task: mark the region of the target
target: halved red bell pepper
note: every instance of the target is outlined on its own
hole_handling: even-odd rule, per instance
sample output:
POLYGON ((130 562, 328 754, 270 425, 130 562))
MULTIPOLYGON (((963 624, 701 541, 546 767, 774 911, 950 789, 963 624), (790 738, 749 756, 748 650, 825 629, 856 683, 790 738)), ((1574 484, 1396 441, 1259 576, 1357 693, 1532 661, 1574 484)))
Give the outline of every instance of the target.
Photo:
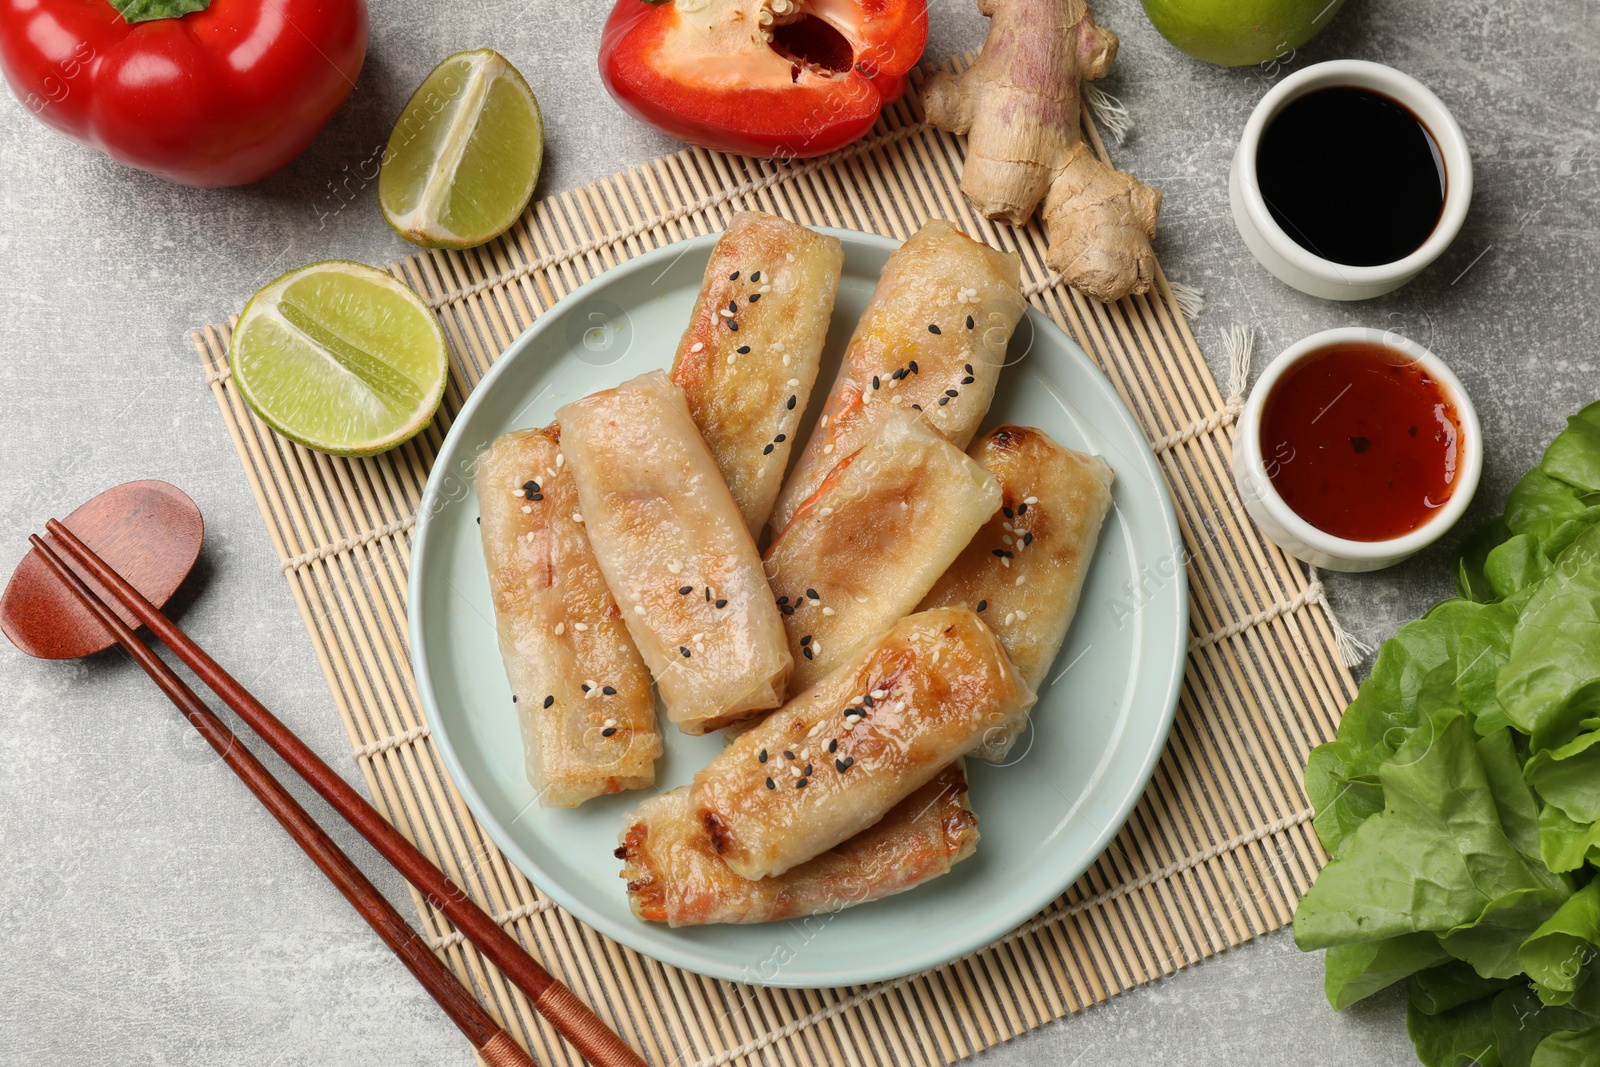
POLYGON ((801 158, 825 154, 860 138, 873 124, 882 108, 902 95, 908 73, 921 57, 928 31, 925 0, 618 0, 604 28, 599 59, 601 76, 611 94, 626 111, 680 139, 710 149, 763 157, 801 158))
POLYGON ((368 21, 363 0, 69 0, 0 0, 0 64, 15 95, 44 122, 130 165, 185 185, 220 186, 250 183, 284 166, 309 144, 353 89, 366 50, 368 21))

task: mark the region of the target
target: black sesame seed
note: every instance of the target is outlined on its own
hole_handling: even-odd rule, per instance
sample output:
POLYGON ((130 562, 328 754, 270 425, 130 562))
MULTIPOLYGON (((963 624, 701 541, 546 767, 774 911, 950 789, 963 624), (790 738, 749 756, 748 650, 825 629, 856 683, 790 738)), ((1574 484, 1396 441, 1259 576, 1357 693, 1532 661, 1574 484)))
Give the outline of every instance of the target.
POLYGON ((975 323, 973 317, 968 315, 965 322, 967 328, 970 330, 974 329, 975 323))
POLYGON ((748 298, 748 302, 752 304, 758 302, 761 297, 761 293, 753 293, 748 298))
POLYGON ((935 335, 941 334, 940 328, 935 324, 928 324, 928 331, 935 335))
POLYGON ((846 757, 841 760, 836 760, 836 767, 841 772, 849 770, 853 766, 855 761, 853 757, 846 757))
POLYGON ((998 558, 1002 558, 1012 555, 1004 549, 997 548, 992 550, 994 556, 998 558))
POLYGON ((797 395, 791 395, 786 402, 786 408, 791 411, 795 408, 797 401, 797 395))
POLYGON ((946 397, 955 398, 959 395, 959 391, 955 389, 950 389, 945 392, 946 397))
POLYGON ((874 375, 872 379, 872 386, 874 390, 880 389, 880 380, 878 375, 874 375))
POLYGON ((919 411, 919 412, 923 410, 920 404, 916 404, 911 405, 913 409, 919 411))
POLYGON ((753 283, 760 283, 761 273, 758 269, 757 271, 752 272, 749 280, 753 283))
POLYGON ((870 694, 863 697, 862 702, 864 706, 869 708, 874 706, 874 699, 870 694))
POLYGON ((1020 504, 1017 510, 1018 515, 1026 514, 1028 508, 1028 504, 1024 502, 1025 503, 1020 504))
POLYGON ((807 588, 805 592, 808 599, 820 599, 819 595, 814 588, 807 588))
POLYGON ((744 345, 737 348, 736 351, 739 354, 747 354, 751 351, 751 347, 747 345, 744 345))
POLYGON ((587 683, 583 683, 581 686, 582 691, 587 693, 591 687, 587 683))
POLYGON ((725 321, 729 329, 736 332, 739 328, 737 322, 731 319, 726 319, 725 321))
POLYGON ((737 300, 730 300, 729 307, 730 312, 737 312, 737 300))
POLYGON ((793 760, 796 758, 794 752, 789 750, 784 750, 783 754, 785 758, 789 760, 793 760))
POLYGON ((687 595, 693 592, 693 587, 687 585, 679 588, 678 592, 681 595, 687 595))
POLYGON ((908 365, 910 373, 915 374, 919 373, 918 363, 913 359, 908 365))
POLYGON ((771 454, 774 449, 774 445, 770 443, 763 448, 763 455, 767 455, 771 454))
POLYGON ((601 736, 608 738, 616 734, 618 729, 615 727, 606 727, 601 732, 601 736))
POLYGON ((980 613, 985 611, 988 607, 988 603, 986 599, 979 601, 975 610, 980 613))
POLYGON ((809 645, 813 639, 813 635, 807 634, 802 637, 800 643, 803 646, 809 645))
POLYGON ((543 708, 548 708, 552 706, 554 702, 554 698, 553 695, 547 695, 543 703, 543 708))
POLYGON ((801 778, 797 779, 795 785, 796 789, 803 789, 808 784, 808 780, 802 776, 801 778))
POLYGON ((476 521, 480 526, 481 524, 481 516, 476 519, 476 521))
POLYGON ((803 770, 803 776, 808 777, 812 775, 814 769, 812 764, 808 763, 803 770))
POLYGON ((705 587, 705 598, 706 602, 710 602, 712 599, 710 587, 705 587))
POLYGON ((828 750, 831 754, 837 751, 838 743, 837 739, 830 739, 828 746, 828 750))
POLYGON ((686 646, 680 646, 679 649, 680 655, 688 659, 691 655, 690 651, 686 646))
POLYGON ((758 755, 758 762, 765 763, 768 759, 768 753, 766 749, 761 749, 758 755))
POLYGON ((1008 506, 1003 506, 1002 510, 1007 518, 1014 518, 1015 514, 1014 510, 1008 506))
POLYGON ((1025 546, 1030 545, 1034 539, 1032 532, 1028 532, 1023 534, 1022 542, 1025 546))
POLYGON ((809 645, 802 648, 802 653, 807 660, 811 660, 814 659, 814 654, 813 650, 809 645))
POLYGON ((717 599, 715 602, 715 607, 719 609, 725 608, 729 602, 725 599, 717 599))
POLYGON ((893 380, 903 380, 909 372, 903 367, 896 370, 891 376, 893 380))
POLYGON ((740 272, 736 270, 730 274, 729 279, 735 281, 740 277, 740 272))
POLYGON ((766 786, 769 790, 771 789, 775 789, 776 785, 774 781, 770 776, 765 779, 766 786))
POLYGON ((975 382, 975 378, 971 375, 967 375, 961 380, 960 384, 972 384, 975 382))
POLYGON ((939 399, 939 406, 944 406, 948 404, 951 397, 945 396, 939 399))
POLYGON ((514 704, 518 702, 518 697, 514 694, 512 698, 512 701, 514 704))
POLYGON ((969 363, 964 365, 964 370, 966 374, 970 375, 974 373, 972 365, 969 363))
POLYGON ((541 493, 534 493, 527 498, 535 502, 542 501, 544 498, 541 493))
POLYGON ((603 695, 616 695, 617 690, 613 686, 607 685, 601 688, 603 695))
POLYGON ((530 480, 524 483, 522 487, 526 493, 531 494, 541 492, 541 487, 537 481, 530 480))
POLYGON ((777 600, 777 604, 781 606, 788 603, 790 598, 786 596, 780 596, 777 600))
POLYGON ((776 443, 783 443, 786 439, 786 433, 780 433, 775 436, 774 441, 776 443))

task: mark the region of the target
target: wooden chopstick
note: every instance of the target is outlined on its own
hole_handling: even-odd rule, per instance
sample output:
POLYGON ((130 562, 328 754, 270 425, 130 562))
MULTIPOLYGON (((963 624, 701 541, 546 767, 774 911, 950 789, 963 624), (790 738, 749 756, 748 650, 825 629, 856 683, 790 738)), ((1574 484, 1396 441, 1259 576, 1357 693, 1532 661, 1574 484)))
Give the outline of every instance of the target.
POLYGON ((422 938, 266 768, 150 647, 146 645, 61 559, 50 544, 35 534, 29 539, 49 567, 158 685, 224 761, 240 778, 419 981, 491 1066, 535 1067, 534 1062, 492 1018, 434 954, 422 938))
POLYGON ((528 996, 532 1005, 590 1063, 598 1067, 646 1067, 645 1062, 564 985, 537 962, 522 947, 299 738, 178 627, 64 525, 51 518, 46 528, 67 552, 227 704, 263 740, 444 914, 490 961, 528 996))

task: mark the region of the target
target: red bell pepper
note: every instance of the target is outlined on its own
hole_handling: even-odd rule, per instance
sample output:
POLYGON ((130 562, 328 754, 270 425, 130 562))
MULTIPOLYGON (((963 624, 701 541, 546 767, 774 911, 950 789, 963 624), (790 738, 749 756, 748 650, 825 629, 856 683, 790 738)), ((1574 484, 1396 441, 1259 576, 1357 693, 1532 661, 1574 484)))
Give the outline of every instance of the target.
POLYGON ((684 141, 711 149, 763 157, 799 158, 826 154, 862 136, 873 124, 882 108, 902 95, 908 74, 922 54, 928 30, 925 0, 618 0, 604 28, 599 59, 601 76, 610 93, 627 112, 684 141))
POLYGON ((42 121, 130 165, 177 183, 198 186, 238 185, 254 181, 284 166, 307 146, 351 92, 365 56, 368 22, 364 0, 75 0, 0 0, 0 64, 15 95, 42 121))

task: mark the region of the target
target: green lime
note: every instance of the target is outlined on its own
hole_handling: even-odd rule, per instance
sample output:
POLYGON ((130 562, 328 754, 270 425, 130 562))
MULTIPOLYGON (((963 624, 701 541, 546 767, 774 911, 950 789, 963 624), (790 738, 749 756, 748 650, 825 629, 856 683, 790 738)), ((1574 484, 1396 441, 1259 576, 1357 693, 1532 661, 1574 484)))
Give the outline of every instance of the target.
POLYGON ((447 343, 437 319, 412 290, 383 271, 350 261, 324 261, 293 270, 258 291, 246 305, 234 329, 229 352, 231 375, 244 400, 266 423, 285 437, 317 450, 338 455, 363 456, 385 451, 411 438, 429 424, 440 403, 448 377, 447 343))
POLYGON ((410 99, 394 127, 382 161, 378 185, 379 203, 389 224, 407 240, 426 247, 468 248, 483 244, 507 230, 521 214, 532 196, 542 162, 543 128, 538 102, 521 74, 500 53, 486 49, 454 54, 437 65, 410 99))
POLYGON ((1329 23, 1344 0, 1143 0, 1144 9, 1157 30, 1179 49, 1197 58, 1226 66, 1250 65, 1285 58, 1329 23))

